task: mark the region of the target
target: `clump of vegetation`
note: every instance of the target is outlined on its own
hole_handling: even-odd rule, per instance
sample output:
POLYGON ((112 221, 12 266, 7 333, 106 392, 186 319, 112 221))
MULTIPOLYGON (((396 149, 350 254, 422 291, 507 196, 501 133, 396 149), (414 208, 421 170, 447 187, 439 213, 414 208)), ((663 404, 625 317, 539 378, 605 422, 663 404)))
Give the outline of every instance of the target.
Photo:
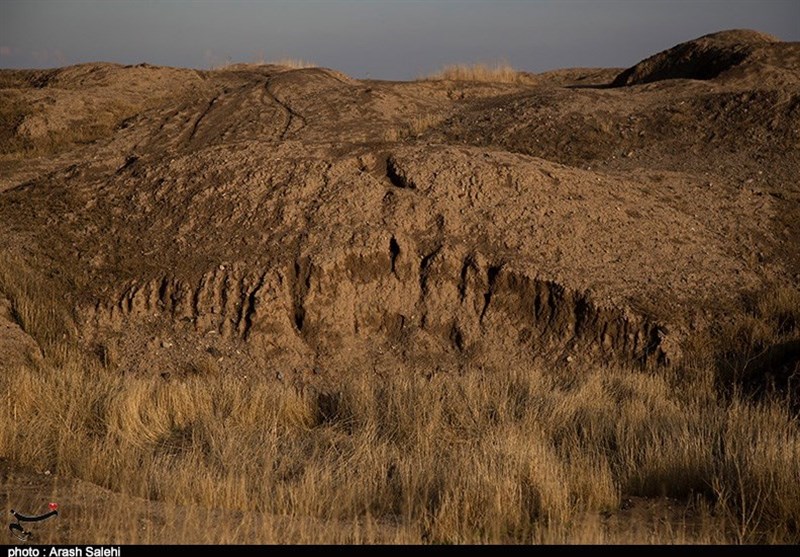
POLYGON ((212 63, 209 70, 223 70, 247 67, 250 66, 263 66, 267 65, 274 66, 280 66, 288 70, 302 69, 319 67, 319 65, 302 59, 294 58, 282 58, 275 60, 267 60, 262 57, 249 63, 234 62, 230 57, 221 63, 212 63))
POLYGON ((524 83, 530 81, 530 76, 515 69, 506 63, 498 63, 493 65, 483 64, 464 65, 466 64, 449 65, 434 73, 425 77, 425 79, 431 80, 468 81, 481 82, 504 83, 524 83))
POLYGON ((782 287, 762 296, 746 301, 743 313, 721 327, 717 351, 721 356, 718 360, 720 389, 741 389, 752 395, 762 395, 766 393, 783 392, 789 396, 795 406, 800 408, 800 290, 790 287, 782 287))
POLYGON ((422 136, 425 132, 441 124, 446 120, 445 116, 437 114, 425 114, 420 116, 415 116, 402 123, 396 127, 388 127, 384 134, 384 140, 388 142, 394 142, 422 136))
POLYGON ((292 69, 301 69, 318 67, 318 65, 312 62, 307 61, 302 59, 292 58, 282 58, 277 60, 268 62, 266 63, 274 65, 283 66, 292 69))

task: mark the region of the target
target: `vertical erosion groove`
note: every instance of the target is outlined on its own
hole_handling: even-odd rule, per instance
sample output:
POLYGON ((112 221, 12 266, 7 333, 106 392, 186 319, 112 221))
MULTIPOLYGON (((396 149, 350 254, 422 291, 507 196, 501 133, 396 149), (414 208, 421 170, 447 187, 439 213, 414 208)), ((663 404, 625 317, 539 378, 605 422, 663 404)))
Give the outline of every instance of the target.
MULTIPOLYGON (((400 273, 398 261, 402 251, 396 236, 389 239, 390 265, 358 286, 363 300, 357 312, 356 331, 364 323, 374 322, 365 312, 380 312, 383 330, 395 335, 405 327, 405 315, 418 312, 420 329, 430 334, 440 335, 456 351, 464 353, 467 347, 499 341, 507 350, 509 338, 529 353, 531 337, 539 338, 536 345, 546 352, 555 346, 586 347, 604 358, 646 364, 668 364, 668 354, 664 352, 665 328, 647 317, 630 315, 620 308, 596 306, 585 293, 567 288, 558 283, 517 272, 503 263, 480 268, 473 253, 451 266, 440 244, 419 259, 418 276, 400 273), (373 302, 379 294, 369 288, 381 289, 390 272, 397 281, 418 280, 419 298, 399 301, 392 311, 401 317, 387 327, 383 308, 373 302), (485 321, 490 309, 503 315, 489 327, 485 321), (484 286, 476 294, 476 307, 465 302, 473 299, 471 289, 482 281, 484 286)), ((214 268, 191 282, 181 280, 172 275, 159 276, 146 282, 127 284, 109 306, 96 305, 99 323, 109 323, 115 328, 138 319, 150 319, 157 310, 175 319, 194 321, 196 330, 203 333, 210 327, 218 329, 225 339, 235 335, 244 340, 251 339, 258 312, 284 311, 298 334, 307 337, 309 333, 309 304, 338 304, 327 291, 309 301, 314 266, 309 257, 298 257, 289 262, 285 275, 288 279, 288 309, 285 298, 279 301, 264 297, 262 293, 272 271, 264 271, 259 274, 244 274, 237 268, 214 268), (274 303, 281 306, 258 308, 259 303, 274 303)), ((343 276, 329 277, 335 281, 348 280, 349 272, 345 267, 343 276)), ((331 308, 319 307, 314 312, 324 314, 331 308)))
POLYGON ((454 323, 451 328, 450 337, 451 342, 458 352, 464 352, 465 344, 462 332, 458 325, 454 323))
POLYGON ((244 323, 242 335, 245 340, 249 339, 252 330, 254 317, 256 312, 258 295, 265 283, 266 279, 266 274, 263 274, 260 278, 258 283, 248 294, 244 294, 246 292, 243 288, 242 292, 245 296, 245 301, 242 305, 244 309, 243 314, 244 315, 243 320, 244 323))
POLYGON ((428 309, 426 306, 426 299, 429 292, 429 288, 430 268, 435 258, 442 248, 442 246, 437 246, 432 252, 422 257, 420 261, 418 279, 419 283, 420 297, 419 302, 421 309, 420 322, 420 326, 423 330, 426 328, 428 320, 428 309))
POLYGON ((482 323, 490 304, 495 290, 497 278, 502 269, 502 265, 495 266, 490 266, 487 271, 487 289, 484 295, 484 305, 480 314, 479 321, 482 323))
POLYGON ((440 251, 442 247, 437 247, 432 252, 427 255, 423 256, 420 262, 419 273, 419 281, 420 291, 423 298, 428 294, 428 282, 431 265, 434 259, 440 251))
POLYGON ((293 270, 293 322, 298 332, 302 333, 304 328, 306 315, 305 300, 310 288, 311 276, 311 266, 310 261, 306 258, 301 259, 299 258, 295 260, 293 270))
POLYGON ((397 279, 396 266, 396 262, 398 257, 400 253, 400 247, 395 237, 392 236, 389 243, 390 256, 391 268, 391 272, 397 279))
POLYGON ((467 286, 467 280, 470 269, 474 270, 475 266, 474 259, 469 255, 463 262, 460 274, 458 288, 460 302, 462 303, 466 300, 467 286))

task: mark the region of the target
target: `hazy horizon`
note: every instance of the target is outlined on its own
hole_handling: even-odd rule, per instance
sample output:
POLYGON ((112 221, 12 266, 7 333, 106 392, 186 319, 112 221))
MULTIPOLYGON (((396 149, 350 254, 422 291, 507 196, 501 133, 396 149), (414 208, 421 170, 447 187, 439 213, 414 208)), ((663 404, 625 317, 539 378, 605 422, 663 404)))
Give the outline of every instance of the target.
POLYGON ((296 57, 358 77, 386 79, 411 79, 449 64, 504 61, 518 69, 536 72, 568 67, 627 67, 654 53, 693 38, 723 29, 748 28, 775 35, 786 41, 800 41, 800 3, 793 0, 686 1, 566 0, 497 1, 471 0, 361 0, 251 1, 155 0, 99 2, 95 0, 6 0, 0 7, 0 68, 42 68, 101 61, 129 64, 143 63, 204 69, 230 62, 254 62, 296 57))

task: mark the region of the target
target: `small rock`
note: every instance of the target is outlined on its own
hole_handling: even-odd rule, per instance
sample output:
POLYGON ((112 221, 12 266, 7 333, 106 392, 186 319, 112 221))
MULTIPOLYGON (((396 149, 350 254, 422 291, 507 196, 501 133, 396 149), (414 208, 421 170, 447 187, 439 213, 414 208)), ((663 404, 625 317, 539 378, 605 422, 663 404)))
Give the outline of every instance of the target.
POLYGON ((283 381, 283 374, 281 372, 277 372, 276 374, 276 378, 280 381, 283 381))
POLYGON ((162 340, 161 343, 161 347, 164 348, 171 348, 173 345, 174 344, 170 341, 166 340, 162 340))
POLYGON ((51 473, 51 471, 49 470, 45 470, 44 473, 44 475, 49 476, 51 473))
POLYGON ((567 363, 571 363, 574 359, 572 355, 568 355, 566 358, 567 363))

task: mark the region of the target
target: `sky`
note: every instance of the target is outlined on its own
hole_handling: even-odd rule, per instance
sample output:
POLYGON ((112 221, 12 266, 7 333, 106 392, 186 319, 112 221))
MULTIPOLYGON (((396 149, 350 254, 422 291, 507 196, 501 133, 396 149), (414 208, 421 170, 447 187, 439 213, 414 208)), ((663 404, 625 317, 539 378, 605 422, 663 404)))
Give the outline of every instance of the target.
POLYGON ((0 5, 0 68, 43 68, 98 61, 132 64, 141 63, 207 69, 231 62, 267 62, 288 58, 301 59, 360 78, 407 80, 428 74, 448 64, 505 62, 520 70, 536 72, 568 67, 627 67, 650 55, 690 39, 723 29, 748 28, 772 34, 786 41, 800 41, 800 0, 292 0, 1 0, 0 5))

